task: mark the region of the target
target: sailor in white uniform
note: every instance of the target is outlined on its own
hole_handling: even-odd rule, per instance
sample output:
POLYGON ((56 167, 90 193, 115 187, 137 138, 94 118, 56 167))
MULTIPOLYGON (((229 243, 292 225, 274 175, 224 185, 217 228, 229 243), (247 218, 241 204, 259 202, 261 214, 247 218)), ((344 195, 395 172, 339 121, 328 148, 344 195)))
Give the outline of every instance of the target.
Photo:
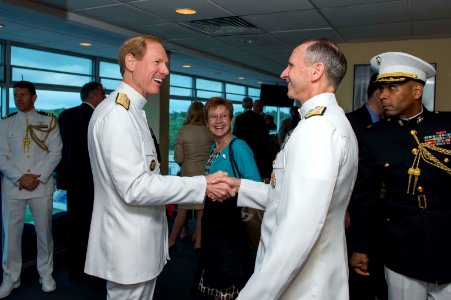
POLYGON ((35 110, 34 103, 37 97, 34 85, 30 82, 22 81, 14 84, 14 99, 18 111, 0 122, 0 170, 3 174, 2 179, 2 217, 4 238, 3 243, 3 282, 0 288, 0 298, 6 297, 12 290, 20 285, 20 276, 22 264, 21 249, 21 243, 26 205, 30 207, 33 217, 37 235, 37 266, 43 291, 48 292, 56 290, 56 284, 52 276, 53 268, 53 242, 51 228, 53 201, 54 183, 52 174, 61 158, 62 144, 56 118, 45 113, 40 113, 35 110))
POLYGON ((213 177, 203 176, 187 177, 165 176, 159 175, 159 164, 155 147, 143 109, 148 96, 159 93, 160 85, 169 72, 167 67, 168 59, 165 51, 159 40, 150 36, 138 36, 125 41, 119 51, 119 60, 124 81, 96 109, 90 121, 88 132, 88 146, 93 174, 95 194, 85 271, 87 273, 107 280, 107 299, 152 299, 157 277, 168 259, 168 231, 164 205, 174 203, 202 203, 206 193, 225 197, 229 187, 224 184, 215 187, 208 183, 213 177))
POLYGON ((296 128, 286 140, 274 162, 270 185, 247 180, 230 178, 224 181, 239 189, 238 205, 265 210, 261 231, 261 239, 258 251, 254 273, 239 295, 237 299, 256 300, 276 299, 305 300, 315 299, 324 300, 334 299, 341 300, 349 299, 347 256, 344 226, 345 211, 356 179, 358 159, 358 149, 356 137, 343 111, 337 103, 334 93, 346 71, 346 60, 340 49, 331 41, 323 39, 306 41, 293 51, 287 67, 280 76, 288 82, 288 97, 300 102, 301 106, 299 110, 301 119, 296 128))

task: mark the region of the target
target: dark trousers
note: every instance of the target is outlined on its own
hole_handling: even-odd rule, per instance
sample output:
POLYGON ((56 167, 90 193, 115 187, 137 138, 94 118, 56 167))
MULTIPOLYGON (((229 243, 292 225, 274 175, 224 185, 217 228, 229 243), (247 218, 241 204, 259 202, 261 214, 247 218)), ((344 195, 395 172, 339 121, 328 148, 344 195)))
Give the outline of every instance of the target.
POLYGON ((84 276, 84 268, 86 257, 92 211, 93 193, 82 188, 78 189, 69 189, 67 192, 67 204, 68 226, 68 259, 69 275, 70 279, 75 280, 79 279, 84 276))

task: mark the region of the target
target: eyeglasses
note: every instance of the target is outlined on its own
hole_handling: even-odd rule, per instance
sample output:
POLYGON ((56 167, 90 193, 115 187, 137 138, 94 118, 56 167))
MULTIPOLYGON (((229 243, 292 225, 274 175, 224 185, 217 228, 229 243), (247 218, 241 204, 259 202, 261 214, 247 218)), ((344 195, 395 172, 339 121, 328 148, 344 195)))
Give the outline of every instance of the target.
POLYGON ((225 119, 229 119, 229 115, 224 113, 218 116, 219 115, 209 115, 208 117, 210 121, 217 121, 218 119, 221 120, 225 119))

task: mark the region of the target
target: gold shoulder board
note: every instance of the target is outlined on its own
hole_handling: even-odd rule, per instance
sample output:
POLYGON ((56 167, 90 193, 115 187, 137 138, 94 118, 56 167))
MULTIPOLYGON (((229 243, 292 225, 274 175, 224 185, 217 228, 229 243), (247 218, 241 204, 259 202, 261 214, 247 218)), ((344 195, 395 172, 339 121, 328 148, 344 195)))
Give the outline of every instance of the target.
POLYGON ((5 119, 13 116, 17 114, 17 112, 12 112, 14 113, 11 113, 4 117, 2 115, 2 119, 5 119))
POLYGON ((130 101, 130 100, 126 94, 124 93, 118 93, 117 97, 115 102, 120 105, 124 107, 127 111, 129 109, 130 101))
POLYGON ((57 116, 52 112, 42 111, 38 111, 39 114, 50 117, 50 118, 57 119, 57 116))
POLYGON ((319 116, 323 115, 326 109, 326 107, 322 106, 318 106, 312 109, 308 112, 306 113, 305 118, 306 119, 313 116, 319 116))

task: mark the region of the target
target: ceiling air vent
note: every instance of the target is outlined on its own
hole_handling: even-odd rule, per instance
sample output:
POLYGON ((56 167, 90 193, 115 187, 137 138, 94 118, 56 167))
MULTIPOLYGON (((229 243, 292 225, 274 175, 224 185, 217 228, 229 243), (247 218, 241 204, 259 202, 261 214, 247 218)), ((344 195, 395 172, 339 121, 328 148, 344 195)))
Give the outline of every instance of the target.
POLYGON ((259 33, 263 31, 246 21, 238 17, 234 16, 232 17, 227 17, 208 19, 200 20, 196 20, 180 23, 189 27, 209 35, 223 35, 242 34, 259 33))

